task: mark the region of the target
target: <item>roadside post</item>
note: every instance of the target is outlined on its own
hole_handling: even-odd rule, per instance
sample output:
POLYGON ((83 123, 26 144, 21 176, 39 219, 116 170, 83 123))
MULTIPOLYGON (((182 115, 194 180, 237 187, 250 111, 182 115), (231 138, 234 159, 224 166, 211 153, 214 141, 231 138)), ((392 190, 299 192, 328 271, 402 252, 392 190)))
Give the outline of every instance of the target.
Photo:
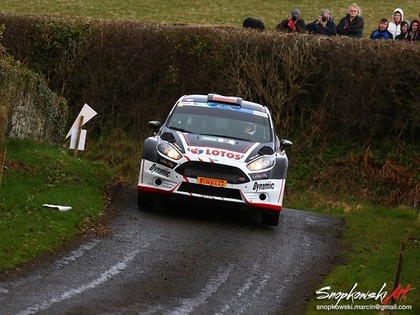
POLYGON ((83 129, 83 125, 84 125, 95 116, 96 116, 97 112, 91 108, 88 104, 84 104, 84 105, 67 134, 65 139, 70 138, 70 142, 69 149, 74 149, 74 155, 76 158, 79 150, 84 150, 86 141, 87 130, 83 129))
POLYGON ((6 155, 7 147, 4 147, 3 153, 1 157, 1 161, 0 166, 1 164, 0 175, 0 187, 1 185, 2 178, 4 167, 5 162, 6 158, 6 155))

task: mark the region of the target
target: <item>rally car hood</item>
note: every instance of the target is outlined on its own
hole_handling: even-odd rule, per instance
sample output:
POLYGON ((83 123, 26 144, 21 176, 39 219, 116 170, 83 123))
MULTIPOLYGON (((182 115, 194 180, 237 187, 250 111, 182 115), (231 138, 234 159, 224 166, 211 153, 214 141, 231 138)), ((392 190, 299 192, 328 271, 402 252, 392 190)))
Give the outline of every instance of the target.
MULTIPOLYGON (((194 133, 176 132, 171 132, 173 137, 172 144, 176 146, 184 155, 188 159, 194 160, 215 159, 213 158, 241 161, 247 162, 261 155, 269 155, 274 154, 274 143, 261 143, 219 136, 192 134, 194 133)), ((160 137, 163 138, 168 138, 168 135, 160 137)))

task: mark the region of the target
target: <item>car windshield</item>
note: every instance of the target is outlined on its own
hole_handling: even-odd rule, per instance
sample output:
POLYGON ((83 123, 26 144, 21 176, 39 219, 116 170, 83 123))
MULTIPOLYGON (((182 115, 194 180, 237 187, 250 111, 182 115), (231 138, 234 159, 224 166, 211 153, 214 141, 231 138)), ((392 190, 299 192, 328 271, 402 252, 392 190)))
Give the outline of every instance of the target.
POLYGON ((169 128, 180 131, 185 132, 204 135, 209 135, 243 140, 257 142, 267 142, 271 141, 273 136, 271 132, 270 124, 268 116, 261 113, 257 114, 250 110, 243 110, 238 107, 235 109, 230 106, 223 107, 205 106, 207 105, 199 106, 196 105, 192 106, 177 106, 168 118, 166 125, 169 128))

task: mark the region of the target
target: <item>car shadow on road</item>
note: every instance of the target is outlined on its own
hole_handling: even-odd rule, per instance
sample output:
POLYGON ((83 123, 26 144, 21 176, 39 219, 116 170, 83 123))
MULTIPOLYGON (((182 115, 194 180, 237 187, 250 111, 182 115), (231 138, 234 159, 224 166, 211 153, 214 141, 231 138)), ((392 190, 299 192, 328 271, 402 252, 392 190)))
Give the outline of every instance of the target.
POLYGON ((162 217, 164 217, 179 220, 186 220, 207 223, 238 226, 262 230, 270 230, 277 227, 261 225, 261 214, 256 210, 252 210, 235 206, 230 204, 228 205, 212 201, 213 200, 202 202, 187 201, 159 200, 153 210, 140 209, 140 211, 145 211, 149 213, 154 213, 162 217))

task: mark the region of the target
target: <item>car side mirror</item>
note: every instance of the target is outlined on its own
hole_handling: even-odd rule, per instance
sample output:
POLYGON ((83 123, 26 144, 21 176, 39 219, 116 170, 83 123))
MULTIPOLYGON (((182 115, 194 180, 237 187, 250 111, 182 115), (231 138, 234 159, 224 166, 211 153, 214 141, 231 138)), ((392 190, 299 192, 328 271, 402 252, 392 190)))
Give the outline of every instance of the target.
POLYGON ((152 128, 155 131, 153 132, 158 132, 162 124, 160 123, 162 122, 156 121, 149 121, 148 124, 148 126, 152 128))
POLYGON ((282 151, 286 148, 291 146, 294 144, 289 140, 285 139, 281 139, 280 142, 280 150, 282 151))

